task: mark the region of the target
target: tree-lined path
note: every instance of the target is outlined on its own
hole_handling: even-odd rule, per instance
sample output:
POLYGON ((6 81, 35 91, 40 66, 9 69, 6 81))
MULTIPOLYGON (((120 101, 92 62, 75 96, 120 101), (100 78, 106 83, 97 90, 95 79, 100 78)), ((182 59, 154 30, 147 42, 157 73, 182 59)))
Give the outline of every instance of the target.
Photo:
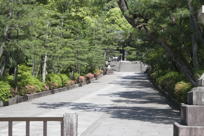
MULTIPOLYGON (((152 86, 146 75, 142 73, 128 72, 115 72, 114 74, 105 76, 91 84, 65 92, 60 93, 32 100, 32 101, 22 103, 14 105, 8 107, 0 108, 0 116, 13 116, 11 117, 20 116, 61 116, 66 112, 76 112, 79 116, 79 136, 173 136, 173 122, 178 121, 179 117, 178 112, 170 108, 166 101, 152 86)), ((55 136, 59 135, 59 124, 53 123, 52 122, 48 124, 48 136, 55 136)), ((43 124, 37 123, 31 123, 31 136, 38 136, 42 135, 41 128, 43 124)), ((14 136, 23 136, 25 132, 18 128, 25 128, 23 123, 17 123, 14 128, 14 136)), ((4 136, 7 131, 6 124, 1 124, 0 136, 4 136)), ((124 62, 122 65, 126 65, 124 62)))

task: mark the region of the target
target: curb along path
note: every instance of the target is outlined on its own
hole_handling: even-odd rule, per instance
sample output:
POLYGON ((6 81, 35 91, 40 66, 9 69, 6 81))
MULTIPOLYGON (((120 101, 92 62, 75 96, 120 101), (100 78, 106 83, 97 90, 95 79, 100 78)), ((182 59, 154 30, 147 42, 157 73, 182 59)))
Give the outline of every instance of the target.
POLYGON ((65 87, 61 88, 54 89, 52 90, 43 91, 38 93, 31 94, 27 94, 24 96, 20 96, 18 95, 14 97, 9 99, 8 102, 4 102, 0 101, 0 107, 8 106, 16 104, 23 102, 24 102, 34 99, 39 98, 41 97, 50 95, 61 92, 68 91, 75 88, 84 86, 85 85, 89 84, 95 81, 96 80, 100 79, 103 75, 98 76, 100 77, 94 78, 91 80, 90 79, 90 83, 85 82, 80 84, 80 83, 65 87))

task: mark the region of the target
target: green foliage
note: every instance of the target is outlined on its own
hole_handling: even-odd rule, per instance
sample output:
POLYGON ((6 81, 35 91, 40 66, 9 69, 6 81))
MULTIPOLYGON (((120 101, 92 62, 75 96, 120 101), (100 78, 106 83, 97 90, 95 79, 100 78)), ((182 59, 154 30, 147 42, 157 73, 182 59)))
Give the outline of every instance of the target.
MULTIPOLYGON (((201 69, 203 68, 203 46, 204 41, 203 34, 203 25, 199 20, 199 18, 202 18, 200 14, 201 5, 204 4, 201 0, 196 1, 186 0, 188 1, 165 0, 154 0, 150 1, 146 0, 118 0, 119 4, 121 3, 120 7, 125 17, 136 30, 131 35, 126 43, 136 49, 130 54, 137 54, 136 58, 145 62, 149 64, 154 71, 161 69, 165 69, 168 71, 177 71, 183 74, 187 80, 195 86, 196 84, 196 77, 194 77, 194 70, 201 69), (122 7, 128 7, 126 8, 121 8, 122 7)), ((134 57, 128 55, 129 59, 133 59, 134 57)))
POLYGON ((177 82, 182 80, 183 78, 183 77, 180 73, 176 72, 167 72, 167 73, 161 76, 156 79, 156 83, 159 85, 171 94, 175 93, 174 92, 174 89, 175 85, 177 82))
POLYGON ((99 69, 95 69, 93 73, 97 75, 101 74, 103 72, 99 69))
POLYGON ((45 88, 45 84, 40 81, 40 80, 33 76, 32 76, 31 72, 31 68, 27 66, 23 65, 21 65, 19 66, 18 81, 19 79, 18 83, 19 91, 20 95, 23 95, 29 93, 33 93, 43 91, 45 88))
POLYGON ((7 81, 13 88, 14 86, 14 76, 12 75, 8 75, 5 77, 5 81, 7 81))
POLYGON ((6 102, 4 101, 8 101, 8 97, 9 98, 12 96, 11 91, 11 87, 8 82, 2 81, 0 81, 0 100, 6 102))
POLYGON ((174 72, 158 70, 159 71, 152 72, 150 75, 150 76, 156 84, 156 85, 161 87, 162 91, 167 91, 170 97, 171 97, 177 101, 178 103, 182 103, 186 102, 187 98, 187 94, 192 88, 193 87, 191 83, 185 81, 184 75, 183 77, 179 72, 174 72))
POLYGON ((5 46, 5 57, 9 60, 5 67, 9 70, 14 69, 20 64, 32 65, 32 75, 36 77, 40 77, 42 73, 42 68, 43 58, 47 55, 48 59, 47 64, 47 73, 67 73, 76 72, 83 74, 94 71, 94 69, 103 67, 105 60, 115 54, 113 51, 116 50, 123 37, 127 38, 126 34, 129 33, 130 28, 131 28, 116 5, 117 4, 115 0, 104 0, 100 1, 94 0, 76 0, 78 1, 70 0, 44 0, 14 1, 10 2, 5 0, 2 0, 0 10, 0 32, 2 44, 5 46), (13 14, 11 18, 9 12, 13 14))
POLYGON ((176 83, 175 88, 175 94, 176 98, 179 103, 183 103, 187 102, 187 93, 192 89, 192 85, 190 83, 183 81, 179 81, 181 82, 176 83))
MULTIPOLYGON (((167 1, 159 0, 154 0, 150 1, 146 0, 124 0, 128 7, 128 11, 124 11, 124 15, 130 20, 128 20, 136 30, 132 34, 129 38, 128 44, 133 48, 130 52, 129 59, 133 59, 135 56, 130 54, 137 54, 135 58, 144 62, 148 64, 150 68, 150 75, 155 83, 161 87, 163 91, 168 91, 171 96, 175 98, 180 102, 184 101, 184 97, 191 85, 188 83, 179 82, 182 81, 186 81, 187 80, 193 84, 197 81, 195 79, 195 74, 197 79, 202 73, 195 70, 203 67, 203 53, 202 55, 203 49, 202 43, 203 38, 198 38, 199 30, 195 30, 196 27, 202 27, 200 26, 194 26, 194 24, 198 23, 195 18, 198 11, 201 1, 194 1, 190 2, 186 1, 166 0, 167 1), (191 50, 196 48, 198 44, 198 50, 191 50), (191 40, 194 35, 195 37, 194 41, 191 40), (196 58, 198 61, 198 66, 196 63, 196 58), (191 10, 189 9, 189 5, 191 6, 191 10), (191 17, 195 19, 194 22, 191 17), (177 89, 180 87, 182 89, 177 89), (175 89, 175 85, 177 86, 175 89)), ((201 30, 199 34, 203 35, 203 30, 201 30)))
POLYGON ((62 82, 61 76, 58 74, 48 74, 46 78, 46 81, 50 88, 51 89, 62 87, 63 83, 62 82))
POLYGON ((80 75, 84 75, 97 69, 103 68, 106 60, 110 57, 118 55, 118 49, 123 41, 127 39, 132 29, 117 6, 117 2, 114 0, 35 0, 18 0, 16 1, 0 0, 0 38, 1 42, 0 49, 0 70, 5 64, 4 76, 0 78, 6 80, 13 87, 19 90, 19 94, 23 95, 27 93, 33 93, 49 89, 40 80, 45 73, 48 73, 46 81, 50 88, 57 88, 65 85, 70 79, 65 75, 59 73, 74 73, 73 78, 70 76, 73 80, 77 80, 80 75), (47 61, 43 58, 47 57, 47 61))
POLYGON ((80 74, 78 73, 74 73, 73 80, 77 80, 80 76, 80 74))
POLYGON ((161 70, 157 70, 159 71, 155 71, 150 74, 151 78, 154 78, 152 79, 156 81, 157 79, 165 74, 165 71, 161 70))
POLYGON ((60 77, 62 82, 62 86, 65 86, 68 82, 69 80, 70 82, 70 78, 65 74, 59 74, 60 77))

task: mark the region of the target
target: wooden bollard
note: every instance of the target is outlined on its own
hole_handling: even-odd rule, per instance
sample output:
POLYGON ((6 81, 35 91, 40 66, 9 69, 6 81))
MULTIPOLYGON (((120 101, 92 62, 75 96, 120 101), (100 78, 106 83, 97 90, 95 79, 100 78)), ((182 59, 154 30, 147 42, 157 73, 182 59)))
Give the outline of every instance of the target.
POLYGON ((76 136, 78 135, 78 131, 77 133, 78 129, 78 115, 75 113, 71 114, 65 113, 64 116, 64 136, 76 136))

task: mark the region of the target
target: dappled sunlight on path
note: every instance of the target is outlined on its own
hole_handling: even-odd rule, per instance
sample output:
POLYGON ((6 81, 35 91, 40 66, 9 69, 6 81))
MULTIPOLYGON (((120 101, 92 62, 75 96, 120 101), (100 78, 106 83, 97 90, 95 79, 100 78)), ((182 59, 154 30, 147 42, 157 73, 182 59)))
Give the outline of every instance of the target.
MULTIPOLYGON (((167 103, 166 99, 160 95, 157 91, 153 89, 152 85, 147 78, 146 74, 125 73, 121 72, 117 72, 113 75, 106 76, 92 84, 66 92, 61 93, 48 96, 37 99, 17 105, 12 106, 17 110, 18 109, 22 111, 12 113, 17 115, 22 113, 26 116, 61 116, 66 112, 76 112, 79 116, 79 135, 84 136, 172 136, 173 134, 172 123, 179 120, 179 115, 178 111, 172 109, 167 103), (23 107, 19 107, 22 106, 28 107, 32 111, 27 112, 23 107)), ((4 112, 0 112, 11 116, 9 112, 10 107, 0 109, 5 111, 4 112)), ((16 124, 16 127, 22 127, 22 124, 16 124)), ((49 136, 58 136, 54 132, 49 136)), ((22 136, 21 132, 15 136, 22 136)), ((54 128, 54 123, 49 127, 54 128)), ((36 136, 41 132, 36 131, 36 136)), ((35 126, 36 129, 37 130, 38 126, 35 126)))

